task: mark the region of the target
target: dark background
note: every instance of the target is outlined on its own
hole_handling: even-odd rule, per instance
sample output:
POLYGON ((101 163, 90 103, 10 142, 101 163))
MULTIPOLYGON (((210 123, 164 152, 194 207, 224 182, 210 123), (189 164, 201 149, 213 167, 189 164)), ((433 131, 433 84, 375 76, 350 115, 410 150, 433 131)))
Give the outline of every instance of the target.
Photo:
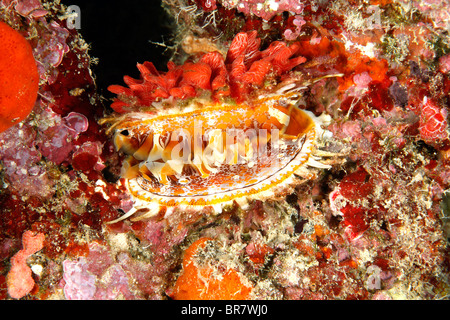
POLYGON ((136 67, 137 62, 152 61, 158 70, 166 70, 166 64, 169 58, 170 52, 164 54, 165 48, 151 43, 170 39, 172 32, 173 22, 161 6, 161 0, 111 0, 107 1, 85 0, 63 0, 62 3, 67 6, 76 5, 80 7, 81 13, 81 27, 78 31, 91 46, 90 55, 99 59, 99 63, 92 67, 98 88, 98 92, 106 98, 111 98, 115 96, 107 90, 108 85, 115 84, 123 85, 123 76, 128 75, 139 79, 139 73, 136 67))

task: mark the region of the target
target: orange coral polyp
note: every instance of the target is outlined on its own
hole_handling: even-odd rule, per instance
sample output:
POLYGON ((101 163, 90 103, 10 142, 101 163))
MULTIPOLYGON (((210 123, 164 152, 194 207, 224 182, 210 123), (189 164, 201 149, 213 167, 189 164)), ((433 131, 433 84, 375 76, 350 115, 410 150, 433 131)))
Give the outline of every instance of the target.
POLYGON ((276 78, 291 70, 298 65, 306 61, 305 57, 299 56, 300 45, 296 43, 289 45, 280 41, 275 42, 265 50, 259 51, 260 42, 255 31, 247 33, 243 32, 236 35, 230 46, 226 59, 218 51, 205 54, 195 63, 189 62, 177 67, 173 62, 168 62, 168 70, 165 74, 158 72, 152 63, 146 62, 137 65, 141 75, 141 79, 135 79, 125 76, 124 81, 129 88, 116 85, 109 86, 108 90, 118 95, 111 107, 119 113, 137 111, 144 106, 151 106, 153 102, 158 101, 172 97, 180 99, 185 99, 199 96, 205 90, 211 91, 214 100, 229 96, 239 102, 245 101, 254 87, 261 87, 265 79, 269 77, 276 78))
POLYGON ((2 132, 26 118, 32 110, 37 97, 39 80, 39 75, 35 59, 34 60, 32 49, 27 40, 18 32, 5 23, 0 21, 0 119, 0 132, 2 132))

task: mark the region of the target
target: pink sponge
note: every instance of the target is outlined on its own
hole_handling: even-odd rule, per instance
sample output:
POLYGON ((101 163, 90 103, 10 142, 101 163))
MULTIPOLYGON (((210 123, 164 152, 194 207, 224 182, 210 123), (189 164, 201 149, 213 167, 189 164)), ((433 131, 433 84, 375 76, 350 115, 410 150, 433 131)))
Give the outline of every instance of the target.
POLYGON ((45 236, 41 233, 34 234, 32 231, 27 231, 23 234, 22 239, 23 249, 16 253, 11 259, 11 268, 6 278, 8 292, 11 297, 16 299, 20 299, 31 291, 35 284, 32 275, 32 270, 26 265, 26 260, 29 256, 42 249, 43 247, 45 236))

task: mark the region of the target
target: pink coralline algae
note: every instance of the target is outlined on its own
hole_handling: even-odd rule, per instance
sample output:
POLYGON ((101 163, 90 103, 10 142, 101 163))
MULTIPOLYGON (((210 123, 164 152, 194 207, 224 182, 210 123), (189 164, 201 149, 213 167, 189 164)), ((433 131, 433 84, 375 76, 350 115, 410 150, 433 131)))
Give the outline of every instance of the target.
POLYGON ((50 110, 41 112, 40 116, 41 122, 38 127, 37 131, 28 124, 22 127, 18 126, 11 129, 0 136, 0 150, 2 153, 0 158, 7 166, 6 173, 13 188, 19 190, 25 194, 43 197, 53 193, 53 182, 49 179, 48 174, 42 166, 40 162, 44 157, 49 161, 59 165, 69 157, 78 147, 74 142, 79 134, 87 130, 88 124, 87 119, 84 115, 74 112, 62 117, 50 110))
POLYGON ((95 280, 96 282, 96 277, 93 275, 88 273, 86 269, 86 263, 85 258, 81 257, 78 261, 73 261, 67 260, 63 262, 64 274, 63 278, 65 282, 64 291, 65 297, 69 300, 89 300, 94 299, 94 295, 96 291, 95 280))
POLYGON ((51 23, 43 25, 45 32, 42 32, 42 36, 38 38, 38 43, 34 49, 39 71, 41 75, 41 79, 45 79, 50 84, 56 81, 57 73, 51 68, 60 65, 65 54, 69 51, 69 47, 66 42, 69 35, 69 31, 53 21, 51 23))
POLYGON ((29 17, 36 18, 43 16, 48 13, 48 11, 44 9, 40 1, 38 0, 18 1, 6 0, 1 1, 8 6, 8 3, 15 3, 14 5, 14 9, 21 15, 25 17, 29 17))
POLYGON ((300 34, 302 26, 307 23, 306 22, 302 17, 303 16, 297 15, 299 16, 295 16, 293 22, 292 22, 295 27, 294 27, 291 29, 286 29, 283 35, 285 39, 291 41, 297 39, 297 38, 300 34))
POLYGON ((27 258, 31 255, 42 249, 44 245, 44 240, 45 236, 41 233, 35 234, 31 231, 26 231, 23 235, 22 244, 23 248, 11 258, 11 268, 6 278, 8 289, 8 293, 12 298, 19 299, 26 295, 33 289, 35 283, 32 277, 32 271, 26 263, 27 258))
POLYGON ((42 155, 47 158, 47 160, 52 161, 58 165, 68 158, 69 154, 78 147, 72 143, 79 135, 81 133, 86 131, 88 127, 88 119, 83 115, 75 112, 71 112, 67 116, 62 118, 58 115, 54 113, 52 119, 56 124, 46 129, 41 135, 42 139, 38 139, 37 145, 42 155))
POLYGON ((441 73, 446 73, 450 72, 450 54, 444 56, 439 59, 439 71, 443 72, 441 73))
POLYGON ((38 163, 41 159, 41 154, 37 148, 35 143, 36 135, 35 131, 30 126, 26 125, 22 128, 16 126, 5 132, 0 138, 0 151, 2 152, 1 159, 6 168, 5 173, 13 189, 20 190, 26 194, 45 197, 53 193, 51 190, 53 188, 53 184, 49 178, 47 173, 38 163))
POLYGON ((305 6, 301 1, 295 0, 245 0, 241 1, 231 0, 223 0, 222 3, 224 7, 229 8, 235 8, 239 11, 247 15, 254 15, 259 17, 265 20, 270 20, 272 17, 285 11, 295 14, 301 14, 305 6))
POLYGON ((115 260, 112 256, 108 246, 92 243, 89 247, 89 254, 85 257, 80 257, 75 260, 67 260, 63 261, 64 272, 63 277, 64 294, 66 299, 71 300, 95 300, 132 299, 142 299, 146 296, 155 294, 146 283, 154 281, 158 282, 158 276, 149 265, 132 259, 127 253, 123 252, 118 254, 115 260))

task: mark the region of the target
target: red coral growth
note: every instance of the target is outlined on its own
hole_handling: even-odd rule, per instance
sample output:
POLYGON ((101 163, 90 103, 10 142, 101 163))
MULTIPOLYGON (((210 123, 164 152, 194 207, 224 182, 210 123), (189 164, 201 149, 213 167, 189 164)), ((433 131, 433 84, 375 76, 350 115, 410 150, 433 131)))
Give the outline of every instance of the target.
POLYGON ((245 250, 250 260, 255 264, 263 264, 265 261, 266 257, 274 253, 275 250, 269 246, 268 245, 255 242, 250 242, 252 243, 248 244, 245 250))
POLYGON ((393 102, 389 94, 389 88, 392 82, 389 78, 387 61, 383 59, 370 58, 357 50, 347 51, 343 43, 334 39, 323 30, 313 29, 314 35, 313 39, 297 41, 289 45, 281 41, 274 41, 264 50, 260 51, 261 39, 257 37, 257 31, 242 32, 237 34, 232 41, 225 59, 219 52, 210 52, 201 56, 197 62, 188 62, 181 66, 177 66, 171 61, 168 65, 168 73, 159 73, 151 62, 137 65, 141 73, 141 79, 135 79, 125 76, 124 81, 129 88, 116 85, 111 85, 108 89, 119 96, 111 106, 115 111, 122 113, 129 111, 135 111, 141 107, 150 106, 153 102, 172 97, 179 99, 185 99, 198 96, 205 90, 212 92, 213 99, 217 100, 221 97, 233 97, 238 103, 247 99, 253 90, 263 87, 267 80, 285 78, 289 71, 302 64, 301 71, 316 78, 331 73, 342 73, 342 77, 337 78, 340 92, 344 92, 350 87, 359 85, 355 81, 355 76, 365 74, 370 81, 368 85, 369 90, 365 100, 374 108, 380 111, 390 111, 393 107, 393 102))
POLYGON ((111 106, 116 111, 121 113, 134 110, 140 107, 149 106, 155 101, 172 97, 180 99, 185 99, 197 96, 204 90, 211 90, 215 99, 225 96, 230 96, 238 101, 244 101, 254 88, 260 88, 268 77, 278 77, 291 70, 298 65, 306 61, 304 57, 298 55, 300 47, 299 43, 294 43, 289 46, 285 43, 278 41, 274 42, 264 51, 259 50, 261 40, 257 36, 257 31, 243 32, 236 35, 230 46, 226 59, 218 52, 205 53, 196 63, 188 62, 181 66, 177 66, 172 62, 168 62, 168 71, 164 73, 159 73, 151 62, 145 62, 137 66, 141 74, 141 79, 134 79, 125 75, 124 80, 129 88, 116 85, 109 86, 108 90, 120 96, 111 106))
POLYGON ((368 173, 361 167, 356 171, 348 175, 342 179, 335 191, 330 194, 330 205, 337 215, 341 215, 343 218, 343 223, 347 237, 352 240, 360 236, 363 232, 369 228, 369 223, 376 212, 372 209, 368 209, 362 206, 362 202, 370 201, 369 196, 373 193, 374 187, 373 181, 368 173))
POLYGON ((368 196, 373 191, 374 185, 369 181, 370 176, 368 174, 363 168, 359 168, 358 170, 350 174, 343 178, 339 185, 340 190, 340 194, 350 201, 355 201, 359 199, 362 199, 368 196))
POLYGON ((359 207, 355 207, 351 205, 347 205, 341 209, 344 217, 343 223, 347 228, 346 233, 350 240, 351 240, 359 236, 363 232, 368 229, 369 225, 367 217, 367 210, 359 207))
POLYGON ((423 140, 428 143, 438 143, 442 142, 448 138, 447 125, 447 110, 438 106, 433 100, 426 97, 424 97, 420 118, 420 125, 419 129, 420 135, 423 140))
MULTIPOLYGON (((342 93, 355 84, 353 76, 365 73, 372 79, 372 85, 376 87, 381 85, 384 88, 388 88, 390 84, 388 74, 389 66, 387 60, 372 58, 365 55, 358 50, 349 51, 345 48, 345 44, 341 41, 335 40, 330 36, 326 35, 326 31, 322 30, 314 30, 315 38, 308 40, 300 41, 301 53, 308 61, 303 67, 310 72, 325 72, 335 70, 343 74, 343 77, 337 79, 339 83, 339 89, 342 93)), ((385 110, 390 108, 381 108, 385 110)))
POLYGON ((384 82, 376 81, 372 81, 369 85, 369 96, 371 99, 371 107, 372 107, 380 111, 384 110, 389 111, 393 109, 393 103, 391 98, 389 94, 389 88, 391 84, 391 81, 382 81, 384 82))

